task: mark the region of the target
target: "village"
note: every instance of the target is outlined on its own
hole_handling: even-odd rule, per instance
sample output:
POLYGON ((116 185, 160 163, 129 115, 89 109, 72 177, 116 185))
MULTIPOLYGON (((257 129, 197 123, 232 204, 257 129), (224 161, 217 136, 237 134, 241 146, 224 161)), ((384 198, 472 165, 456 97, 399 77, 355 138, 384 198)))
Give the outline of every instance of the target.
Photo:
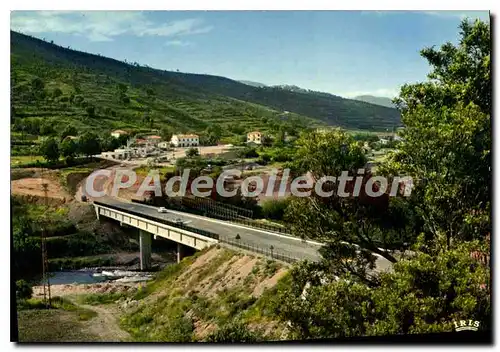
MULTIPOLYGON (((127 140, 126 145, 109 152, 104 152, 99 155, 102 159, 119 160, 126 164, 149 164, 153 162, 158 165, 172 165, 180 158, 186 157, 186 151, 194 147, 197 151, 197 154, 208 157, 212 157, 229 151, 237 147, 231 144, 220 144, 208 146, 204 146, 200 145, 200 136, 196 134, 173 134, 170 140, 163 140, 159 135, 149 135, 139 138, 135 136, 130 136, 128 132, 123 130, 116 130, 111 133, 111 137, 120 138, 124 136, 129 136, 127 140)), ((259 144, 261 143, 261 132, 253 132, 248 134, 248 142, 259 144)))
MULTIPOLYGON (((165 166, 174 165, 178 159, 186 157, 188 150, 195 148, 196 155, 211 158, 234 152, 246 146, 255 147, 269 145, 275 137, 259 131, 253 131, 246 133, 246 142, 238 145, 218 143, 213 145, 200 145, 200 135, 194 133, 184 134, 173 134, 170 140, 164 140, 161 136, 153 134, 141 135, 133 135, 127 131, 119 129, 111 132, 110 135, 115 138, 120 138, 127 141, 123 146, 112 151, 103 152, 97 156, 103 159, 119 161, 124 164, 143 165, 152 165, 165 166)), ((376 138, 378 149, 383 148, 393 141, 399 141, 402 139, 396 134, 376 138)), ((363 147, 366 153, 372 152, 372 156, 380 156, 380 152, 375 152, 373 146, 364 140, 363 147)), ((284 138, 284 142, 292 142, 295 138, 285 134, 284 138)), ((323 133, 329 130, 324 128, 318 128, 317 132, 323 133)))

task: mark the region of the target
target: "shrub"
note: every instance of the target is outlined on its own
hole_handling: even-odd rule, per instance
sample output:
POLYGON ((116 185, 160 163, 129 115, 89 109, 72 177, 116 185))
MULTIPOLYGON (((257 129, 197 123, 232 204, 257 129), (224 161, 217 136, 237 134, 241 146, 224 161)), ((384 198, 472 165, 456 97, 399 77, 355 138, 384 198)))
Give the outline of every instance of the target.
POLYGON ((251 342, 257 342, 262 340, 262 337, 255 333, 250 331, 246 326, 241 323, 229 323, 222 326, 216 331, 208 336, 207 335, 206 342, 225 343, 237 343, 242 342, 246 343, 251 342))
POLYGON ((263 203, 261 207, 261 213, 264 218, 278 220, 282 220, 284 216, 285 211, 289 203, 289 199, 281 199, 277 200, 269 200, 263 203))
POLYGON ((33 291, 31 285, 30 285, 24 280, 20 280, 16 281, 16 298, 19 299, 28 299, 32 297, 33 291))

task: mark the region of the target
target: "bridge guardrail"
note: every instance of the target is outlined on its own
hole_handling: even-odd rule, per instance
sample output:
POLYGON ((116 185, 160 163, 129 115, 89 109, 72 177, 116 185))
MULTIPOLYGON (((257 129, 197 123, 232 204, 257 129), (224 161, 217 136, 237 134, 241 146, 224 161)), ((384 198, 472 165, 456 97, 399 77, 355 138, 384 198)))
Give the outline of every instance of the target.
POLYGON ((163 219, 159 219, 155 217, 145 214, 141 213, 131 210, 122 208, 97 201, 94 201, 94 204, 129 213, 129 214, 139 216, 144 218, 150 220, 177 228, 182 229, 204 236, 219 240, 219 235, 208 231, 196 228, 180 223, 178 223, 163 219))
POLYGON ((224 238, 212 232, 196 228, 191 227, 187 225, 181 224, 158 218, 131 210, 122 208, 97 201, 94 201, 94 204, 120 211, 124 211, 132 215, 138 216, 174 227, 195 233, 218 240, 219 242, 224 243, 256 253, 261 254, 272 259, 280 260, 292 264, 297 262, 303 259, 294 254, 272 248, 273 247, 263 247, 241 241, 242 240, 224 238))
MULTIPOLYGON (((289 231, 284 227, 279 226, 271 224, 262 223, 253 219, 246 218, 229 212, 220 212, 222 213, 213 212, 209 209, 202 209, 189 206, 191 201, 193 201, 194 205, 194 200, 190 201, 182 200, 183 204, 177 204, 177 202, 170 202, 164 205, 166 208, 170 209, 189 213, 197 215, 204 216, 211 218, 230 222, 244 225, 249 227, 256 228, 279 233, 286 234, 290 235, 289 231)), ((145 202, 133 199, 132 202, 142 204, 147 204, 145 202)))
POLYGON ((270 258, 280 260, 292 264, 302 260, 302 258, 299 258, 290 253, 287 253, 283 251, 276 250, 271 247, 263 247, 248 243, 243 242, 239 240, 235 240, 224 238, 220 238, 218 242, 229 244, 229 245, 247 250, 251 252, 258 253, 270 258))

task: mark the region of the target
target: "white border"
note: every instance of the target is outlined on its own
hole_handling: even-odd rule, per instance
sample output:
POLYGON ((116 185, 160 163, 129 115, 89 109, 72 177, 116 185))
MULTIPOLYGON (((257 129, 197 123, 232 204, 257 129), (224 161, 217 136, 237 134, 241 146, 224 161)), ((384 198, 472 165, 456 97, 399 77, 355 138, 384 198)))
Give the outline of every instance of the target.
MULTIPOLYGON (((159 1, 146 1, 116 0, 104 2, 95 0, 88 0, 84 2, 76 2, 56 0, 42 2, 33 0, 25 1, 17 0, 13 9, 8 2, 1 2, 2 10, 1 17, 4 28, 0 33, 3 51, 2 60, 2 104, 3 110, 0 143, 2 143, 0 150, 3 165, 9 165, 10 135, 9 136, 10 93, 9 84, 10 66, 8 54, 10 50, 9 26, 10 20, 10 10, 27 10, 31 9, 60 10, 109 10, 116 9, 143 10, 148 9, 189 10, 221 10, 226 9, 242 10, 246 9, 265 10, 289 9, 316 10, 322 9, 377 10, 492 10, 493 15, 497 13, 498 1, 487 0, 463 1, 448 1, 422 0, 411 2, 388 0, 371 1, 351 0, 347 2, 340 2, 311 0, 295 3, 285 0, 279 0, 272 2, 265 0, 239 1, 229 0, 195 1, 191 0, 159 1)), ((3 186, 0 190, 1 207, 6 215, 2 222, 2 236, 3 244, 1 248, 3 258, 10 258, 10 175, 8 170, 1 173, 3 186)), ((15 348, 14 344, 8 343, 10 339, 10 301, 4 293, 1 307, 1 311, 4 322, 1 334, 2 350, 15 348)), ((248 346, 247 348, 258 350, 282 348, 307 350, 313 347, 308 345, 302 346, 298 345, 288 346, 270 345, 268 346, 248 346)), ((10 275, 10 259, 2 267, 2 274, 1 279, 5 288, 9 293, 10 275)), ((367 346, 357 346, 341 345, 335 349, 364 350, 367 346)), ((168 346, 169 349, 198 349, 198 346, 168 346)), ((500 326, 494 323, 496 336, 500 336, 500 326)), ((150 346, 155 350, 164 351, 165 346, 150 346)), ((321 349, 331 350, 332 346, 314 346, 321 349)), ((455 351, 459 346, 450 346, 444 350, 455 351)), ((497 218, 497 211, 498 207, 494 207, 493 219, 497 218)), ((382 351, 390 346, 381 346, 374 349, 382 351)), ((498 135, 498 122, 494 128, 494 135, 498 135)), ((117 345, 108 345, 107 349, 118 349, 117 345)), ((495 164, 498 165, 499 155, 495 152, 495 164)), ((87 346, 71 346, 80 349, 87 349, 87 346)), ((54 346, 46 346, 47 350, 55 350, 54 346)), ((500 241, 494 241, 496 251, 500 241)), ((497 31, 495 26, 493 38, 497 37, 497 31)), ((427 346, 424 348, 432 350, 436 347, 427 346)), ((498 195, 498 187, 495 187, 495 195, 498 195)), ((393 347, 401 350, 402 346, 399 345, 393 347)), ((234 350, 235 345, 226 347, 234 350)), ((219 349, 221 345, 211 347, 219 349)), ((494 58, 499 57, 495 51, 494 58)), ((102 346, 93 347, 100 350, 102 346)), ((495 287, 492 292, 498 292, 495 287)), ((497 97, 496 90, 493 96, 497 97)))

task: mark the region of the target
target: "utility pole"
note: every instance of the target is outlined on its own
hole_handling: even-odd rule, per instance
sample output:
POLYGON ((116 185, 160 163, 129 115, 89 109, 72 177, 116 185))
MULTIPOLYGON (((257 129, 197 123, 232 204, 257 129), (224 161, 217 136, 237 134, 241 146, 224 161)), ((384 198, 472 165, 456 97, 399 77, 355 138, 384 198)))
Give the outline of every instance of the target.
POLYGON ((46 215, 48 204, 48 185, 44 179, 44 172, 42 169, 42 187, 44 194, 45 216, 44 215, 43 229, 41 237, 42 266, 42 278, 44 301, 45 305, 48 310, 51 306, 51 294, 49 274, 48 259, 46 244, 47 215, 46 215))

